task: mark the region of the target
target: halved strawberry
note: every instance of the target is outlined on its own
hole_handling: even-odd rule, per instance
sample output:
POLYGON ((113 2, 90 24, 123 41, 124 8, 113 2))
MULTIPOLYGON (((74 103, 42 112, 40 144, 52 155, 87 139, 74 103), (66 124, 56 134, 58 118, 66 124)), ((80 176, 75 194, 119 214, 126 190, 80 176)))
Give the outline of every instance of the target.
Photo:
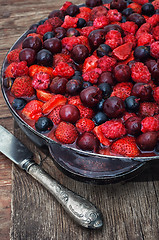
POLYGON ((29 67, 29 76, 32 77, 37 73, 42 72, 48 73, 52 78, 53 76, 53 68, 49 67, 46 67, 37 65, 33 65, 29 67))
POLYGON ((97 64, 98 58, 93 55, 85 59, 83 66, 83 72, 86 72, 91 70, 97 67, 97 64))
POLYGON ((66 101, 67 103, 67 98, 62 95, 59 94, 52 96, 47 102, 46 101, 42 107, 42 110, 43 114, 47 115, 48 114, 56 107, 60 105, 65 105, 66 101))
POLYGON ((28 102, 25 107, 24 107, 22 111, 22 115, 28 119, 33 120, 38 120, 43 114, 42 115, 42 110, 43 102, 37 100, 33 100, 29 102, 28 102))
POLYGON ((106 146, 110 146, 111 144, 111 143, 108 138, 105 137, 101 129, 101 125, 96 127, 93 129, 93 131, 94 133, 102 144, 106 146))
POLYGON ((40 100, 44 102, 48 101, 54 94, 52 92, 52 94, 44 90, 42 90, 36 89, 36 95, 39 101, 40 100))
POLYGON ((58 125, 60 122, 61 121, 59 113, 62 106, 63 105, 58 105, 60 106, 55 107, 50 113, 48 116, 48 118, 50 118, 55 125, 58 125))
POLYGON ((126 43, 122 45, 121 45, 113 50, 112 54, 113 52, 113 54, 117 59, 118 60, 122 61, 127 59, 130 55, 132 51, 132 48, 133 44, 128 42, 129 43, 126 43))

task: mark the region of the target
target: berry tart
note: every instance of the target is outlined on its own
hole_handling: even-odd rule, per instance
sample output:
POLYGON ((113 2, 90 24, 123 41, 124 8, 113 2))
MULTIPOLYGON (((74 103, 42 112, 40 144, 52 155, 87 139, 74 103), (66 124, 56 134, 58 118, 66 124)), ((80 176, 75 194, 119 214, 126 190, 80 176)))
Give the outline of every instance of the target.
MULTIPOLYGON (((55 147, 63 145, 78 152, 91 153, 93 157, 102 155, 109 157, 109 162, 114 159, 127 159, 150 157, 156 157, 159 152, 159 143, 158 139, 159 133, 159 1, 139 0, 114 0, 107 2, 100 0, 86 0, 85 4, 81 6, 75 5, 71 2, 66 1, 60 10, 53 10, 46 19, 32 25, 29 29, 7 55, 3 71, 3 87, 9 103, 14 112, 35 132, 59 144, 55 147)), ((81 158, 81 165, 85 162, 81 158)), ((116 166, 117 170, 121 166, 116 166)))

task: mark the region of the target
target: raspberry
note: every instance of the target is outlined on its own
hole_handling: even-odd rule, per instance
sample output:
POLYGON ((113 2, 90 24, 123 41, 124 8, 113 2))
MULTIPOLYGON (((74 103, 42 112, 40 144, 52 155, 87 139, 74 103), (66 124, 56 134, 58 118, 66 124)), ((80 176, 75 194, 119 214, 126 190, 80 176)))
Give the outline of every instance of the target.
POLYGON ((41 34, 42 36, 47 32, 51 32, 53 28, 51 24, 49 23, 45 23, 47 24, 39 25, 36 32, 38 33, 36 34, 41 34))
POLYGON ((55 70, 53 72, 54 76, 59 76, 63 77, 70 78, 74 75, 75 72, 73 68, 68 65, 68 64, 63 62, 59 62, 55 68, 55 70))
POLYGON ((150 23, 152 27, 158 26, 157 25, 159 22, 159 15, 158 14, 154 14, 153 16, 147 19, 147 23, 150 23))
POLYGON ((66 1, 60 9, 61 10, 66 11, 69 6, 72 5, 72 2, 66 1))
POLYGON ((23 76, 21 77, 17 77, 14 82, 11 89, 11 93, 16 97, 29 97, 33 96, 35 92, 34 91, 34 90, 32 86, 32 81, 30 77, 28 76, 23 76))
POLYGON ((133 86, 133 84, 129 82, 121 82, 123 83, 119 83, 114 86, 113 91, 111 95, 111 97, 114 96, 121 98, 123 101, 128 97, 131 95, 131 91, 133 86))
POLYGON ((144 103, 140 103, 139 112, 139 113, 142 117, 153 116, 159 114, 159 107, 156 103, 152 102, 142 102, 144 103))
POLYGON ((49 19, 45 21, 44 25, 47 24, 51 24, 53 29, 54 29, 61 26, 63 23, 63 21, 58 17, 52 17, 54 18, 49 18, 49 19))
POLYGON ((62 105, 55 107, 52 112, 48 115, 48 119, 49 117, 55 125, 58 125, 60 122, 61 121, 59 113, 62 106, 62 105))
POLYGON ((153 43, 150 45, 150 52, 151 56, 157 59, 159 58, 159 41, 157 41, 153 43))
POLYGON ((17 63, 15 62, 11 63, 7 68, 5 72, 5 76, 8 77, 12 77, 14 78, 26 75, 28 75, 28 68, 27 63, 26 61, 22 61, 17 63))
POLYGON ((123 43, 123 38, 122 40, 121 33, 119 31, 115 30, 112 30, 110 31, 106 34, 105 39, 106 39, 105 44, 109 45, 111 48, 112 49, 114 49, 119 46, 123 43))
POLYGON ((67 29, 68 28, 76 28, 77 26, 78 18, 76 17, 72 17, 68 15, 66 15, 64 21, 64 23, 60 26, 67 29))
POLYGON ((71 58, 70 59, 70 55, 62 54, 64 53, 58 53, 60 54, 55 54, 53 60, 53 66, 56 67, 59 62, 67 62, 65 63, 73 62, 71 58))
POLYGON ((152 35, 148 33, 145 33, 141 35, 138 39, 137 45, 140 46, 144 46, 144 45, 148 46, 155 41, 154 40, 154 39, 152 35))
POLYGON ((50 83, 51 79, 49 74, 41 71, 41 72, 36 73, 33 78, 32 83, 33 87, 36 89, 40 89, 42 90, 47 89, 50 83))
POLYGON ((149 0, 133 0, 133 2, 141 5, 145 5, 144 4, 149 2, 149 0))
POLYGON ((40 34, 35 33, 31 33, 27 35, 27 37, 31 36, 35 38, 36 37, 40 38, 43 44, 43 36, 40 34))
POLYGON ((119 13, 117 9, 112 9, 108 11, 107 16, 108 20, 111 22, 119 21, 120 22, 122 18, 122 14, 120 12, 119 13))
POLYGON ((140 27, 137 31, 135 36, 137 40, 140 36, 141 36, 146 33, 150 33, 151 31, 151 24, 149 23, 144 23, 144 24, 140 26, 140 27))
POLYGON ((109 71, 111 72, 114 68, 116 64, 116 60, 114 58, 106 56, 101 57, 98 61, 98 67, 102 69, 100 70, 104 71, 102 72, 109 71))
POLYGON ((158 105, 159 103, 159 87, 156 87, 154 90, 153 95, 154 99, 158 105))
POLYGON ((119 138, 125 135, 126 134, 126 130, 123 124, 118 120, 109 120, 111 121, 107 121, 101 125, 101 130, 105 137, 109 139, 114 139, 119 138))
POLYGON ((77 136, 78 136, 77 131, 73 124, 64 122, 60 122, 60 123, 57 127, 55 131, 55 136, 57 140, 61 142, 66 144, 70 144, 74 142, 76 140, 77 136))
POLYGON ((104 135, 101 129, 101 124, 100 126, 96 126, 93 130, 94 133, 99 140, 101 144, 102 142, 102 145, 109 147, 111 144, 110 140, 104 136, 104 135))
POLYGON ((107 16, 107 12, 108 12, 106 8, 103 6, 97 6, 93 8, 90 13, 90 20, 93 21, 97 18, 103 16, 107 16))
POLYGON ((86 36, 84 37, 88 37, 88 36, 90 33, 91 32, 96 29, 94 26, 85 26, 87 27, 83 27, 82 29, 79 29, 81 35, 86 36))
POLYGON ((100 16, 102 17, 98 17, 94 20, 93 25, 94 27, 98 29, 99 28, 103 28, 107 25, 109 24, 109 18, 108 20, 107 16, 100 16))
POLYGON ((33 65, 29 67, 29 76, 32 77, 37 73, 41 71, 44 72, 48 73, 50 76, 51 77, 53 77, 53 69, 50 67, 46 67, 37 65, 33 65))
POLYGON ((63 38, 61 42, 62 42, 62 46, 66 48, 66 49, 70 51, 74 48, 73 47, 79 44, 79 39, 77 37, 73 36, 71 37, 67 37, 63 38))
POLYGON ((98 79, 100 75, 102 72, 103 71, 99 68, 96 68, 90 71, 85 72, 82 76, 84 80, 84 81, 88 81, 93 84, 97 83, 98 81, 98 79))
POLYGON ((85 132, 89 132, 93 130, 95 126, 95 124, 91 119, 85 118, 81 118, 83 119, 79 119, 76 124, 76 126, 77 130, 81 133, 85 132))
POLYGON ((123 30, 125 35, 130 34, 136 35, 135 34, 138 28, 137 24, 133 23, 135 22, 128 21, 124 23, 121 23, 121 27, 123 30))
POLYGON ((134 2, 132 3, 131 3, 126 7, 128 8, 132 8, 134 13, 136 13, 140 14, 141 12, 142 5, 141 7, 141 5, 134 2))
POLYGON ((7 59, 8 63, 17 62, 21 61, 19 59, 19 54, 21 50, 22 49, 15 49, 11 51, 10 51, 7 56, 7 59))
MULTIPOLYGON (((83 18, 86 22, 89 21, 90 15, 90 14, 91 13, 87 12, 83 11, 85 12, 81 12, 75 16, 78 18, 83 18)), ((81 8, 80 7, 80 9, 81 9, 81 8)))
POLYGON ((77 106, 78 105, 82 105, 81 99, 80 98, 78 94, 77 96, 73 96, 68 98, 68 104, 71 104, 77 106))
POLYGON ((77 105, 78 108, 80 112, 80 118, 87 118, 92 119, 94 115, 94 113, 93 109, 86 107, 82 105, 77 105))
POLYGON ((159 120, 154 117, 148 117, 144 118, 141 122, 141 130, 143 133, 148 132, 152 132, 159 131, 159 120))
POLYGON ((141 62, 137 62, 135 63, 134 63, 131 69, 132 70, 132 74, 131 74, 133 81, 138 82, 144 83, 148 83, 151 79, 151 75, 146 65, 145 65, 141 62))
POLYGON ((153 36, 155 40, 159 41, 159 26, 157 26, 153 28, 153 36))
POLYGON ((136 46, 136 39, 134 35, 132 34, 127 34, 123 39, 123 43, 132 43, 132 48, 134 49, 136 46))

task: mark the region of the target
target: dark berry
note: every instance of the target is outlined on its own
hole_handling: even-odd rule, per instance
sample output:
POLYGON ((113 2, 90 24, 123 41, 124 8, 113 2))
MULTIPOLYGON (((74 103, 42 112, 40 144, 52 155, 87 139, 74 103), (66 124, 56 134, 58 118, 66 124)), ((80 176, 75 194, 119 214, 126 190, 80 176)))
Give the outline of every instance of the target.
POLYGON ((66 85, 66 92, 71 95, 77 95, 81 89, 81 82, 80 81, 75 79, 72 79, 68 81, 66 85))
POLYGON ((125 0, 112 0, 110 3, 110 8, 112 9, 116 9, 121 12, 122 11, 127 7, 127 4, 125 0))
POLYGON ((150 151, 154 149, 156 144, 157 144, 157 136, 156 132, 148 132, 144 133, 140 135, 139 136, 136 140, 136 142, 140 149, 146 151, 150 151))
POLYGON ((159 15, 159 9, 156 9, 155 14, 159 15))
POLYGON ((91 83, 87 81, 83 81, 82 86, 83 90, 84 89, 91 86, 93 85, 91 83))
POLYGON ((151 86, 148 84, 140 83, 136 83, 133 87, 131 93, 131 95, 135 96, 141 99, 139 100, 141 101, 151 101, 152 97, 152 91, 153 93, 151 86))
POLYGON ((47 49, 44 49, 40 50, 37 54, 37 62, 39 65, 48 66, 52 66, 53 61, 53 57, 52 53, 48 50, 47 49))
POLYGON ((58 17, 63 20, 65 15, 64 16, 64 12, 60 10, 54 10, 49 14, 48 18, 58 17))
POLYGON ((87 22, 87 26, 93 26, 93 20, 92 22, 91 20, 87 22))
POLYGON ((80 94, 80 97, 83 104, 88 107, 93 107, 97 105, 98 103, 102 98, 102 92, 98 87, 94 86, 89 86, 91 87, 87 87, 87 88, 82 90, 80 94))
POLYGON ((61 120, 64 121, 72 123, 75 123, 80 117, 80 113, 79 109, 75 106, 70 104, 65 104, 67 105, 62 106, 59 113, 61 120))
POLYGON ((154 80, 157 81, 157 85, 158 85, 159 73, 159 67, 158 60, 156 63, 156 60, 151 59, 145 62, 145 63, 149 70, 151 74, 152 79, 156 79, 154 80))
POLYGON ((133 9, 131 8, 127 8, 123 10, 122 13, 123 15, 127 17, 128 16, 133 13, 133 9))
POLYGON ((135 48, 134 53, 134 57, 137 59, 135 60, 143 61, 147 59, 149 56, 150 58, 150 49, 146 46, 139 46, 135 48))
POLYGON ((143 5, 142 6, 141 10, 143 15, 149 16, 153 16, 151 15, 155 14, 155 9, 152 3, 146 3, 143 5))
POLYGON ((35 50, 34 50, 30 48, 24 48, 24 50, 23 48, 19 54, 19 57, 20 61, 26 61, 29 66, 33 64, 34 64, 35 60, 36 54, 35 50))
POLYGON ((83 81, 83 77, 79 75, 75 75, 71 78, 73 79, 80 80, 78 81, 83 81))
POLYGON ((66 36, 69 37, 76 36, 76 37, 80 35, 79 31, 77 29, 73 28, 69 28, 66 33, 66 36))
POLYGON ((6 78, 4 78, 3 82, 3 86, 8 89, 10 89, 12 87, 14 80, 14 78, 8 77, 6 78))
POLYGON ((46 39, 48 40, 44 41, 43 46, 43 48, 48 50, 53 54, 60 53, 62 49, 62 45, 61 40, 60 40, 57 38, 49 38, 51 39, 46 39))
POLYGON ((105 39, 105 31, 102 29, 96 29, 98 30, 93 30, 88 36, 89 43, 91 48, 94 49, 98 48, 100 44, 104 43, 105 39))
POLYGON ((49 118, 45 117, 40 117, 36 123, 35 122, 35 127, 37 131, 42 132, 40 133, 46 132, 51 130, 53 126, 53 123, 49 118))
POLYGON ((96 51, 97 52, 97 56, 100 57, 102 57, 106 55, 108 56, 112 51, 109 45, 105 44, 101 44, 101 46, 100 44, 96 51))
POLYGON ((94 121, 96 125, 99 125, 109 120, 107 116, 105 116, 107 115, 102 112, 98 112, 93 118, 92 120, 94 121))
POLYGON ((22 47, 23 49, 26 48, 30 48, 36 51, 37 52, 41 49, 42 45, 42 42, 40 38, 35 36, 36 37, 30 36, 26 38, 25 38, 22 43, 22 47))
POLYGON ((79 148, 85 151, 94 151, 96 152, 99 147, 99 141, 94 134, 89 132, 86 132, 84 133, 78 138, 76 143, 79 148))
POLYGON ((20 110, 24 108, 27 103, 27 101, 25 99, 21 98, 15 98, 12 103, 12 107, 17 110, 20 110))
POLYGON ((66 13, 70 16, 74 17, 75 16, 80 12, 79 7, 76 5, 73 4, 71 5, 66 9, 66 13))
POLYGON ((86 0, 86 6, 93 8, 93 7, 102 5, 102 0, 86 0))
POLYGON ((141 118, 137 117, 133 116, 135 117, 132 117, 128 118, 126 122, 125 121, 125 126, 127 130, 127 133, 132 135, 136 135, 135 136, 140 134, 141 132, 141 118))
POLYGON ((88 23, 84 20, 86 19, 80 18, 79 17, 77 24, 77 28, 82 28, 86 26, 87 24, 88 23))
POLYGON ((38 23, 38 25, 43 25, 44 24, 47 19, 48 21, 48 18, 47 18, 40 20, 38 23))
POLYGON ((125 23, 127 20, 126 16, 122 16, 121 23, 125 23))
POLYGON ((46 39, 54 38, 55 37, 55 33, 53 32, 46 32, 43 36, 43 41, 48 40, 46 39))
POLYGON ((129 21, 135 22, 139 27, 145 23, 146 21, 144 17, 140 14, 136 13, 133 13, 129 15, 127 19, 129 21))
POLYGON ((61 39, 62 39, 66 36, 66 32, 65 28, 61 27, 57 27, 54 31, 56 35, 55 34, 56 38, 61 39))
POLYGON ((103 106, 105 99, 102 99, 96 106, 97 111, 102 111, 103 110, 103 106))
POLYGON ((131 96, 125 99, 125 106, 127 110, 128 111, 132 112, 136 112, 138 110, 139 106, 139 98, 138 98, 134 96, 131 96))
POLYGON ((85 60, 89 55, 89 51, 87 47, 81 44, 74 46, 71 52, 71 57, 76 63, 80 64, 84 62, 85 60))
POLYGON ((103 105, 103 110, 106 115, 110 118, 115 118, 121 115, 125 110, 124 104, 123 100, 117 97, 113 96, 114 97, 108 97, 110 98, 106 99, 103 105))
POLYGON ((115 79, 119 82, 126 82, 130 79, 131 75, 131 71, 129 66, 125 64, 121 64, 117 65, 114 69, 114 75, 115 79))
POLYGON ((107 83, 112 86, 115 85, 115 81, 113 77, 111 72, 103 72, 100 76, 98 82, 98 84, 105 83, 107 83))
POLYGON ((102 83, 98 85, 99 89, 103 92, 102 93, 103 98, 107 98, 110 97, 110 96, 112 92, 112 87, 107 83, 102 83))
POLYGON ((54 77, 56 78, 52 79, 52 81, 49 87, 50 91, 56 94, 65 94, 66 90, 66 85, 68 81, 66 78, 54 77))
POLYGON ((34 24, 30 26, 29 30, 37 30, 37 27, 40 25, 38 24, 34 24))
POLYGON ((122 35, 123 35, 123 31, 121 27, 117 24, 110 24, 106 26, 105 25, 104 30, 106 35, 109 31, 114 30, 116 30, 120 32, 121 34, 122 35))

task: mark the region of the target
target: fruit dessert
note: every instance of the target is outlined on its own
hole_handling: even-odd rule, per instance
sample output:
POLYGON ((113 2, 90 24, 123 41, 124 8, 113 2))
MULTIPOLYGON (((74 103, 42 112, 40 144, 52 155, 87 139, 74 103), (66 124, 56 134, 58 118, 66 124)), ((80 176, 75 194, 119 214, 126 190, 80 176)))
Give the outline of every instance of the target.
POLYGON ((4 86, 11 105, 24 120, 37 131, 58 142, 86 151, 91 151, 99 154, 129 157, 150 156, 156 155, 159 151, 158 132, 159 134, 159 0, 150 1, 146 0, 113 0, 108 3, 97 0, 86 0, 85 5, 79 6, 75 5, 71 2, 65 2, 61 9, 52 11, 47 18, 31 26, 21 44, 7 55, 8 64, 4 73, 4 86))

